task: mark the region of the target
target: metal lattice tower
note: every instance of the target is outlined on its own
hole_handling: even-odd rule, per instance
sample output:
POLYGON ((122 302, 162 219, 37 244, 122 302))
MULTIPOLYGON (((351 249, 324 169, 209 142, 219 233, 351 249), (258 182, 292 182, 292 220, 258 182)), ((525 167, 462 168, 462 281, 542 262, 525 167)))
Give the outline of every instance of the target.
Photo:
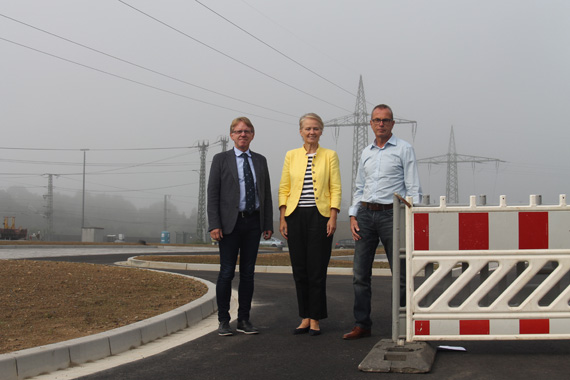
POLYGON ((457 156, 455 142, 453 126, 452 125, 448 147, 447 160, 447 170, 446 193, 446 197, 449 203, 458 203, 459 199, 458 192, 458 187, 457 156))
POLYGON ((200 161, 199 184, 198 216, 197 221, 197 237, 201 242, 206 242, 206 233, 207 229, 206 214, 206 155, 209 145, 208 141, 203 141, 197 145, 200 151, 200 161))
POLYGON ((459 203, 458 188, 458 172, 457 167, 458 163, 470 163, 473 165, 480 163, 495 162, 498 167, 500 162, 506 162, 495 158, 475 156, 457 154, 456 150, 453 126, 451 127, 450 138, 448 148, 448 153, 444 155, 436 156, 417 160, 418 164, 425 164, 432 165, 447 164, 446 195, 446 200, 448 204, 455 204, 459 203))
POLYGON ((227 147, 229 140, 228 136, 220 136, 220 140, 222 148, 222 152, 225 152, 227 149, 227 147))
MULTIPOLYGON (((366 108, 366 102, 363 84, 362 76, 361 74, 359 81, 355 110, 353 114, 348 115, 333 119, 325 122, 325 126, 330 127, 354 127, 353 140, 352 169, 351 197, 349 202, 352 202, 355 189, 355 185, 358 167, 361 155, 363 150, 368 144, 368 131, 370 127, 369 120, 369 115, 366 108)), ((417 128, 417 122, 398 118, 394 118, 396 124, 412 124, 412 133, 414 141, 417 128)))
POLYGON ((361 154, 364 147, 368 145, 368 129, 369 125, 362 76, 360 76, 359 85, 354 113, 330 120, 324 123, 326 127, 354 127, 353 140, 352 170, 351 201, 354 193, 357 170, 361 154))
POLYGON ((47 225, 44 239, 47 241, 51 241, 53 237, 53 174, 47 174, 48 178, 48 193, 42 197, 46 200, 46 211, 44 215, 47 221, 47 225))

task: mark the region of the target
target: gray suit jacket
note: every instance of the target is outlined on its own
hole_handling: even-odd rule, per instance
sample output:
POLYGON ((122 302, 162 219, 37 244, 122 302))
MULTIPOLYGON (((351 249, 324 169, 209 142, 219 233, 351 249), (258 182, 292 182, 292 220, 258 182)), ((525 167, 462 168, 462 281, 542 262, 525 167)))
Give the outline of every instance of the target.
MULTIPOLYGON (((208 194, 207 209, 209 226, 208 231, 221 227, 223 235, 230 234, 234 229, 239 211, 239 200, 240 192, 236 158, 233 148, 228 151, 216 154, 213 159, 210 171, 207 194, 208 194)), ((256 177, 256 184, 260 206, 260 221, 261 231, 273 230, 273 213, 270 180, 266 158, 250 150, 256 177)))

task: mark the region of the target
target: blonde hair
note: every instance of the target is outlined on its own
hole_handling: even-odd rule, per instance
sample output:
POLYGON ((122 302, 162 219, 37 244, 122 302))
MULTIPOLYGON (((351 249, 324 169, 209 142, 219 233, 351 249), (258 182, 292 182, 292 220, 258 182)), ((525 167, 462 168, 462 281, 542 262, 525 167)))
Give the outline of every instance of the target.
POLYGON ((312 119, 316 121, 317 121, 320 126, 320 129, 323 130, 324 128, 324 124, 321 118, 321 117, 314 113, 307 113, 300 118, 299 123, 300 128, 301 130, 303 126, 303 122, 307 119, 312 119))
POLYGON ((233 120, 230 127, 230 134, 234 132, 235 127, 238 123, 242 122, 252 130, 252 133, 255 133, 255 130, 253 125, 249 119, 247 117, 243 116, 241 117, 239 117, 233 120))

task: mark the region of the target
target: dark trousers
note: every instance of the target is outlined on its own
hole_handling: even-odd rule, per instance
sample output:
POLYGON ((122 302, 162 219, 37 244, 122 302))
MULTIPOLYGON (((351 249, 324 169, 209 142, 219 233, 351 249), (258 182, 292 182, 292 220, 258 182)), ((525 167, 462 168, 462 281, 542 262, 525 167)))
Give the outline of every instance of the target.
POLYGON ((300 317, 318 320, 327 318, 326 285, 327 269, 330 259, 333 236, 326 237, 326 228, 329 218, 323 217, 316 207, 297 207, 292 214, 286 217, 288 232, 288 244, 296 290, 300 317))
MULTIPOLYGON (((393 210, 375 211, 360 207, 357 214, 358 225, 360 229, 359 234, 361 239, 355 242, 355 248, 353 268, 353 284, 355 295, 354 312, 354 316, 356 320, 356 325, 366 329, 370 329, 372 325, 372 321, 370 317, 371 311, 371 286, 372 266, 379 241, 381 241, 384 247, 391 269, 393 260, 392 256, 393 232, 393 210)), ((406 276, 406 264, 403 258, 400 262, 400 304, 404 307, 406 294, 405 290, 406 276)))
POLYGON ((218 318, 220 322, 231 320, 229 312, 231 295, 232 288, 231 285, 234 277, 238 254, 240 258, 240 264, 239 271, 240 279, 238 291, 238 320, 249 320, 252 299, 254 287, 254 273, 261 233, 259 214, 260 213, 256 212, 244 217, 240 213, 234 229, 230 234, 224 235, 222 239, 219 243, 220 261, 220 270, 216 286, 216 293, 218 309, 218 318))

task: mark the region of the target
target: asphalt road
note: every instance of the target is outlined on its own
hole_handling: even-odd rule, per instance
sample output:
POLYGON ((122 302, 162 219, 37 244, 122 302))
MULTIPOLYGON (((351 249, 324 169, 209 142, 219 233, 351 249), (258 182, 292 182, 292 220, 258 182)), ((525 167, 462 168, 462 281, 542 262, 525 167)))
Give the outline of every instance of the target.
MULTIPOLYGON (((329 318, 321 322, 322 336, 312 337, 307 335, 293 336, 292 331, 299 321, 295 298, 294 283, 290 274, 272 274, 258 273, 256 277, 252 322, 262 331, 259 335, 247 336, 242 334, 229 337, 219 337, 215 331, 202 337, 159 354, 88 376, 81 379, 131 379, 141 380, 174 379, 362 379, 394 378, 417 379, 533 379, 570 379, 570 341, 508 341, 486 342, 441 342, 437 343, 465 347, 467 352, 438 351, 431 373, 424 374, 366 373, 358 371, 357 366, 380 339, 386 339, 391 337, 390 296, 391 281, 389 277, 373 277, 373 336, 355 341, 345 341, 340 338, 353 327, 352 304, 353 298, 351 276, 328 276, 328 298, 329 318)), ((44 259, 107 264, 125 260, 129 255, 114 254, 110 255, 54 257, 44 259)), ((216 283, 217 272, 194 271, 179 272, 202 278, 216 283)))

